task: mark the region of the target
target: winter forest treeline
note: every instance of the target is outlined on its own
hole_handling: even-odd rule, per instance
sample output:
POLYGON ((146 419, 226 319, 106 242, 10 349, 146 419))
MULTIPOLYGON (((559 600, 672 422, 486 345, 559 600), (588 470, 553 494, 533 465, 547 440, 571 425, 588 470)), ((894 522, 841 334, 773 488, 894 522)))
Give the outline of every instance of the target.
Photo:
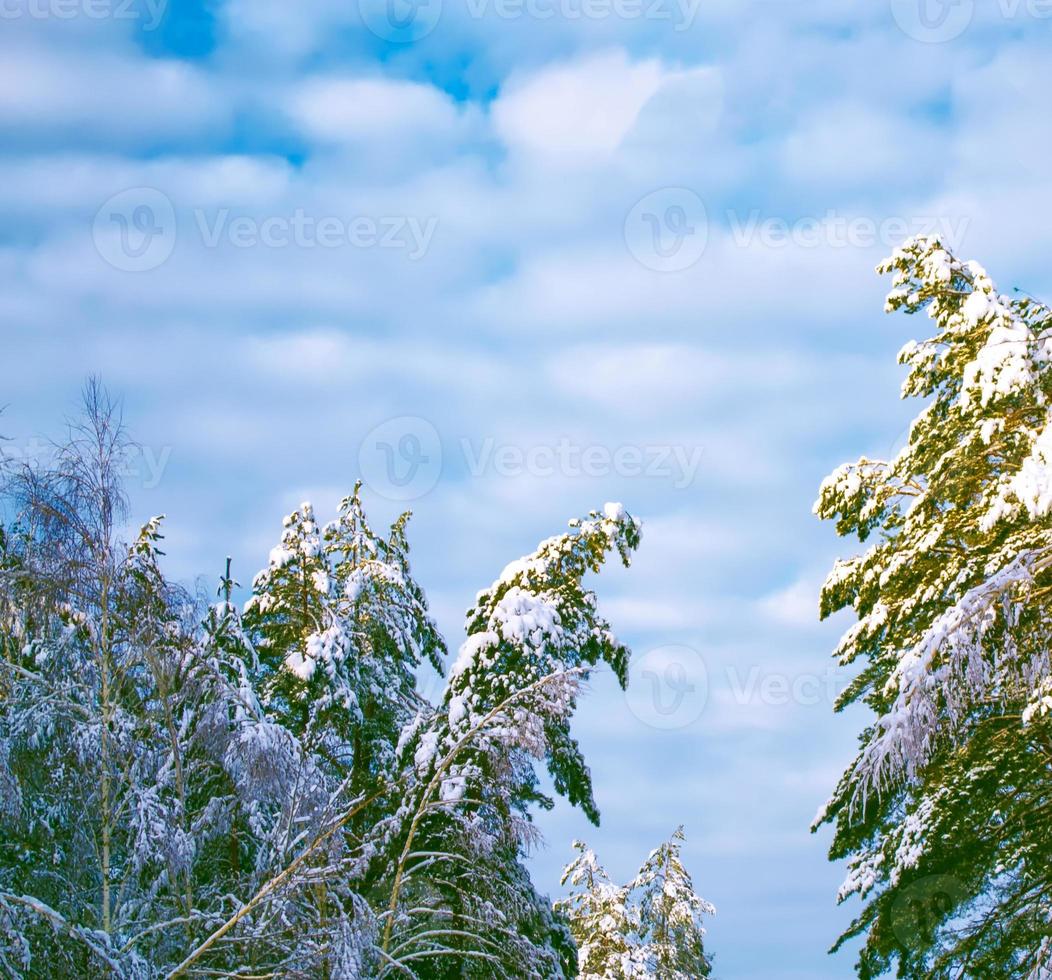
POLYGON ((215 597, 192 595, 166 579, 161 569, 163 519, 153 518, 127 544, 118 538, 128 510, 117 472, 128 443, 116 409, 98 383, 86 391, 84 416, 50 466, 8 468, 0 554, 0 970, 11 977, 566 977, 578 975, 577 937, 600 969, 684 978, 708 974, 700 918, 707 911, 679 860, 680 833, 650 856, 632 886, 613 896, 598 879, 590 883, 621 910, 617 937, 588 936, 596 922, 573 901, 555 908, 531 884, 523 860, 536 837, 529 809, 552 806, 539 790, 536 766, 543 762, 557 790, 598 822, 589 772, 569 728, 581 685, 603 663, 625 684, 629 652, 615 637, 582 580, 614 554, 627 565, 641 538, 639 521, 610 503, 507 567, 467 613, 466 634, 437 707, 417 693, 415 671, 425 662, 443 672, 446 650, 408 563, 407 513, 381 534, 369 525, 357 486, 324 526, 307 503, 289 515, 243 609, 236 606, 229 563, 215 597))
MULTIPOLYGON (((306 503, 285 518, 267 566, 252 580, 242 605, 229 563, 214 595, 191 594, 162 573, 163 524, 157 517, 122 542, 128 507, 116 470, 127 441, 118 412, 99 384, 86 389, 84 417, 48 466, 4 466, 0 555, 0 972, 15 977, 583 977, 587 980, 690 980, 713 972, 701 922, 715 910, 699 896, 681 859, 682 829, 652 852, 629 883, 617 884, 583 842, 567 846, 566 896, 553 903, 534 889, 524 861, 539 838, 530 814, 548 806, 537 771, 543 765, 556 791, 597 823, 600 809, 571 724, 582 685, 601 667, 626 684, 630 651, 618 641, 583 579, 613 557, 627 564, 641 540, 641 523, 617 503, 588 514, 507 567, 466 613, 465 641, 451 661, 409 563, 408 514, 381 532, 370 527, 357 486, 325 524, 306 503), (417 671, 427 664, 446 676, 438 705, 417 693, 417 671)), ((855 902, 857 917, 837 945, 858 943, 858 977, 1052 979, 1052 687, 1047 611, 1052 582, 1051 312, 1027 295, 1003 295, 979 264, 960 261, 933 238, 909 241, 880 267, 894 278, 887 310, 928 314, 934 335, 903 348, 904 394, 925 402, 898 457, 843 465, 822 484, 814 511, 866 549, 837 562, 815 604, 822 617, 848 608, 856 617, 834 654, 857 671, 838 708, 859 701, 872 713, 855 757, 814 823, 832 828, 831 858, 848 863, 838 900, 855 902)))

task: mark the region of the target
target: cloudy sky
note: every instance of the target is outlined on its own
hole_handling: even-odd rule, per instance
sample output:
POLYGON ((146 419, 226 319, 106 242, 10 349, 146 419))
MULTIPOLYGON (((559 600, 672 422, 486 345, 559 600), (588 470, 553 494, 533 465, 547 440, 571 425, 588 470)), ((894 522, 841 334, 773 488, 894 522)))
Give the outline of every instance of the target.
POLYGON ((137 517, 167 513, 169 569, 185 581, 218 574, 228 553, 245 583, 264 562, 286 512, 308 498, 325 514, 360 475, 377 519, 412 506, 415 567, 452 649, 460 643, 462 610, 504 565, 577 515, 615 499, 646 521, 643 547, 631 571, 613 570, 596 583, 605 612, 639 657, 628 699, 607 675, 596 678, 578 721, 604 820, 597 830, 564 805, 538 818, 548 843, 532 860, 536 881, 554 894, 573 836, 584 836, 623 878, 680 822, 699 890, 720 909, 709 933, 721 977, 772 980, 849 976, 852 956, 824 954, 851 912, 833 904, 843 869, 826 863, 827 836, 807 829, 851 754, 862 715, 832 715, 831 700, 843 685, 828 656, 844 622, 816 622, 816 590, 834 557, 851 549, 809 515, 819 480, 843 459, 894 452, 916 407, 899 403, 896 351, 927 324, 884 315, 875 263, 906 235, 930 230, 988 267, 999 283, 1049 297, 1052 9, 1036 0, 888 0, 851 4, 821 0, 168 0, 3 0, 0 16, 0 319, 5 433, 12 453, 33 453, 75 409, 83 378, 97 372, 118 396, 143 451, 127 465, 137 517))

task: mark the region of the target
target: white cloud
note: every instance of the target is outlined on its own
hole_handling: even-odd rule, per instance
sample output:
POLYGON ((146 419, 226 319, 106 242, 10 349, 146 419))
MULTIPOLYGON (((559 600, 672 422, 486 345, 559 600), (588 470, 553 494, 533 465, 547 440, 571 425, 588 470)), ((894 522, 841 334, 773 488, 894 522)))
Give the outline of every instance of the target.
POLYGON ((630 630, 657 636, 667 631, 683 629, 696 626, 701 616, 697 604, 684 604, 680 598, 663 599, 658 597, 622 596, 604 599, 602 606, 604 616, 615 626, 615 631, 630 630))
POLYGON ((289 189, 293 170, 286 161, 275 157, 217 154, 139 160, 113 153, 64 152, 47 154, 38 152, 0 160, 0 206, 12 211, 38 215, 53 212, 69 218, 70 213, 92 215, 103 201, 118 191, 135 187, 155 187, 164 190, 176 207, 187 210, 204 207, 264 205, 279 199, 289 189))
POLYGON ((186 137, 218 131, 227 120, 229 110, 208 77, 197 68, 176 60, 150 60, 105 52, 83 53, 38 46, 16 46, 9 42, 0 46, 0 126, 16 127, 20 139, 37 134, 60 131, 84 141, 106 144, 116 140, 127 146, 162 138, 186 137))
POLYGON ((846 187, 858 192, 869 193, 902 187, 911 188, 922 186, 945 168, 944 148, 932 132, 933 127, 861 103, 845 101, 821 105, 798 124, 786 139, 782 152, 783 165, 787 176, 796 183, 821 188, 827 193, 846 187))
POLYGON ((822 577, 802 577, 785 588, 775 591, 759 600, 758 607, 761 613, 776 623, 796 629, 814 629, 819 624, 819 595, 822 577))
POLYGON ((532 75, 514 78, 505 86, 491 110, 496 133, 510 149, 550 161, 567 162, 601 159, 616 150, 648 100, 661 88, 668 74, 655 58, 632 64, 624 51, 612 51, 575 62, 547 67, 532 75))
POLYGON ((288 101, 289 111, 307 134, 321 141, 339 143, 398 138, 421 142, 439 135, 451 137, 464 128, 464 112, 458 109, 451 98, 431 85, 377 78, 336 78, 314 78, 301 85, 288 101))
POLYGON ((732 349, 686 344, 608 344, 597 349, 585 346, 564 350, 548 359, 547 373, 559 389, 567 394, 592 399, 612 411, 632 416, 662 414, 672 403, 684 411, 725 398, 746 387, 761 385, 767 390, 776 389, 789 390, 813 375, 813 368, 796 353, 784 350, 762 350, 748 357, 732 349))

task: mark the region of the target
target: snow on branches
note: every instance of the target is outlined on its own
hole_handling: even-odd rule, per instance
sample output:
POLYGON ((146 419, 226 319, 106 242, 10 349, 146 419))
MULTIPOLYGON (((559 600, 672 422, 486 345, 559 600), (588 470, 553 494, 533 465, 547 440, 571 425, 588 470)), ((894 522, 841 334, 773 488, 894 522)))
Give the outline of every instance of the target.
POLYGON ((603 510, 571 523, 572 532, 543 541, 533 554, 508 565, 491 588, 480 593, 466 617, 467 638, 452 668, 444 702, 446 709, 440 743, 447 747, 490 714, 479 744, 494 743, 536 758, 546 757, 557 788, 595 820, 597 816, 588 773, 568 729, 580 684, 591 668, 603 661, 611 667, 623 687, 627 681, 628 650, 618 642, 607 622, 598 614, 595 594, 583 588, 582 580, 587 571, 598 571, 610 551, 616 551, 627 567, 640 540, 640 524, 618 504, 607 504, 603 510), (510 698, 507 708, 493 710, 510 698))
POLYGON ((715 908, 695 893, 691 877, 683 865, 680 852, 685 839, 680 827, 670 839, 652 852, 628 885, 615 885, 588 846, 575 840, 576 857, 564 870, 561 883, 571 885, 570 896, 555 905, 567 917, 577 946, 581 980, 690 980, 710 976, 711 964, 704 951, 702 917, 715 915, 715 908))
MULTIPOLYGON (((956 259, 935 239, 917 238, 897 250, 878 270, 894 277, 887 310, 926 311, 936 327, 932 338, 905 345, 899 360, 909 368, 902 394, 929 399, 910 429, 907 445, 892 461, 866 459, 840 467, 822 484, 814 512, 835 522, 839 534, 876 539, 863 554, 836 563, 821 592, 823 617, 850 606, 858 617, 835 650, 840 662, 864 664, 840 705, 863 698, 877 716, 863 736, 861 751, 816 822, 837 821, 834 856, 855 855, 841 896, 877 894, 849 934, 869 930, 863 960, 871 970, 898 954, 903 963, 922 962, 924 976, 949 976, 962 947, 990 943, 989 925, 969 931, 950 955, 937 956, 934 934, 914 949, 896 950, 890 911, 898 894, 919 873, 948 868, 968 881, 968 902, 1023 902, 1019 890, 1032 887, 1037 844, 1024 827, 1001 843, 1003 854, 956 863, 969 848, 963 841, 989 820, 1006 821, 1013 806, 1026 808, 1048 780, 1042 769, 1051 744, 1044 713, 1050 676, 1048 603, 1052 557, 1050 418, 1052 313, 1036 301, 1001 294, 981 266, 956 259)), ((996 956, 1009 957, 1019 938, 1008 930, 996 956)), ((1015 953, 1031 964, 1038 944, 1032 936, 1015 953)))
POLYGON ((442 672, 446 650, 409 563, 406 513, 381 535, 368 523, 357 486, 325 526, 306 502, 283 520, 278 542, 239 609, 229 559, 214 603, 171 586, 161 571, 162 521, 153 518, 127 547, 117 537, 123 504, 115 469, 123 444, 111 405, 92 387, 87 421, 59 456, 58 467, 16 473, 5 489, 17 521, 0 529, 0 972, 9 977, 107 975, 128 980, 189 975, 559 977, 575 975, 576 951, 566 923, 532 885, 522 859, 537 839, 529 808, 548 803, 537 791, 534 764, 545 759, 559 789, 595 817, 589 773, 568 729, 581 680, 602 661, 625 681, 628 652, 616 639, 581 580, 615 550, 626 563, 639 541, 639 525, 618 505, 609 505, 513 565, 477 600, 442 704, 432 705, 417 691, 416 672, 425 662, 442 672))
POLYGON ((464 914, 485 918, 502 906, 496 895, 514 896, 521 934, 512 942, 509 919, 501 916, 502 950, 479 949, 492 972, 501 964, 514 975, 525 961, 542 975, 561 975, 573 960, 572 945, 523 875, 510 874, 535 836, 527 815, 530 804, 552 805, 537 792, 534 761, 545 759, 556 788, 594 820, 598 819, 589 772, 569 729, 581 681, 602 661, 610 665, 623 685, 626 681, 628 652, 599 614, 595 595, 582 586, 585 573, 599 570, 612 550, 627 564, 640 539, 640 524, 619 505, 609 504, 603 510, 571 523, 571 532, 543 541, 534 553, 508 565, 490 588, 480 593, 466 617, 466 639, 451 670, 443 702, 431 716, 412 720, 399 741, 400 753, 413 774, 408 797, 413 801, 410 829, 403 842, 385 928, 384 949, 418 950, 419 937, 431 935, 438 924, 422 915, 415 921, 397 916, 404 892, 416 894, 415 905, 426 905, 427 878, 437 875, 456 883, 464 914))

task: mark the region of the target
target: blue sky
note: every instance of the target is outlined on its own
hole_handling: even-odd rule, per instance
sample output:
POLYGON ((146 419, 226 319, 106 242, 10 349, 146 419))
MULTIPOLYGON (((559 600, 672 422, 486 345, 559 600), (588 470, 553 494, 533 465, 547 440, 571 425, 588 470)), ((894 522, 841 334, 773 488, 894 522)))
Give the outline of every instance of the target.
POLYGON ((596 583, 607 616, 640 657, 630 698, 598 676, 578 718, 604 821, 597 831, 563 805, 538 818, 548 845, 532 859, 536 881, 554 894, 573 836, 584 836, 622 878, 681 822, 699 890, 718 907, 709 942, 722 977, 774 980, 850 976, 851 955, 824 955, 851 911, 833 905, 843 869, 826 864, 827 835, 809 836, 808 825, 850 757, 862 715, 832 715, 829 652, 845 622, 816 623, 817 588, 834 557, 851 549, 809 515, 819 480, 843 459, 893 452, 915 407, 898 403, 897 349, 927 325, 881 314, 884 286, 872 268, 905 234, 937 229, 967 257, 979 258, 1001 284, 1049 297, 1052 132, 1047 106, 1052 11, 1036 0, 878 0, 868 4, 678 0, 431 0, 413 7, 353 0, 5 0, 0 13, 0 304, 4 373, 2 430, 16 454, 59 432, 86 375, 96 371, 118 395, 143 454, 128 464, 136 516, 167 513, 169 569, 182 579, 217 575, 228 552, 243 582, 264 564, 286 511, 308 498, 325 514, 361 474, 375 515, 389 519, 409 499, 416 570, 452 648, 460 642, 462 610, 502 567, 577 514, 617 499, 646 522, 638 562, 596 583))

